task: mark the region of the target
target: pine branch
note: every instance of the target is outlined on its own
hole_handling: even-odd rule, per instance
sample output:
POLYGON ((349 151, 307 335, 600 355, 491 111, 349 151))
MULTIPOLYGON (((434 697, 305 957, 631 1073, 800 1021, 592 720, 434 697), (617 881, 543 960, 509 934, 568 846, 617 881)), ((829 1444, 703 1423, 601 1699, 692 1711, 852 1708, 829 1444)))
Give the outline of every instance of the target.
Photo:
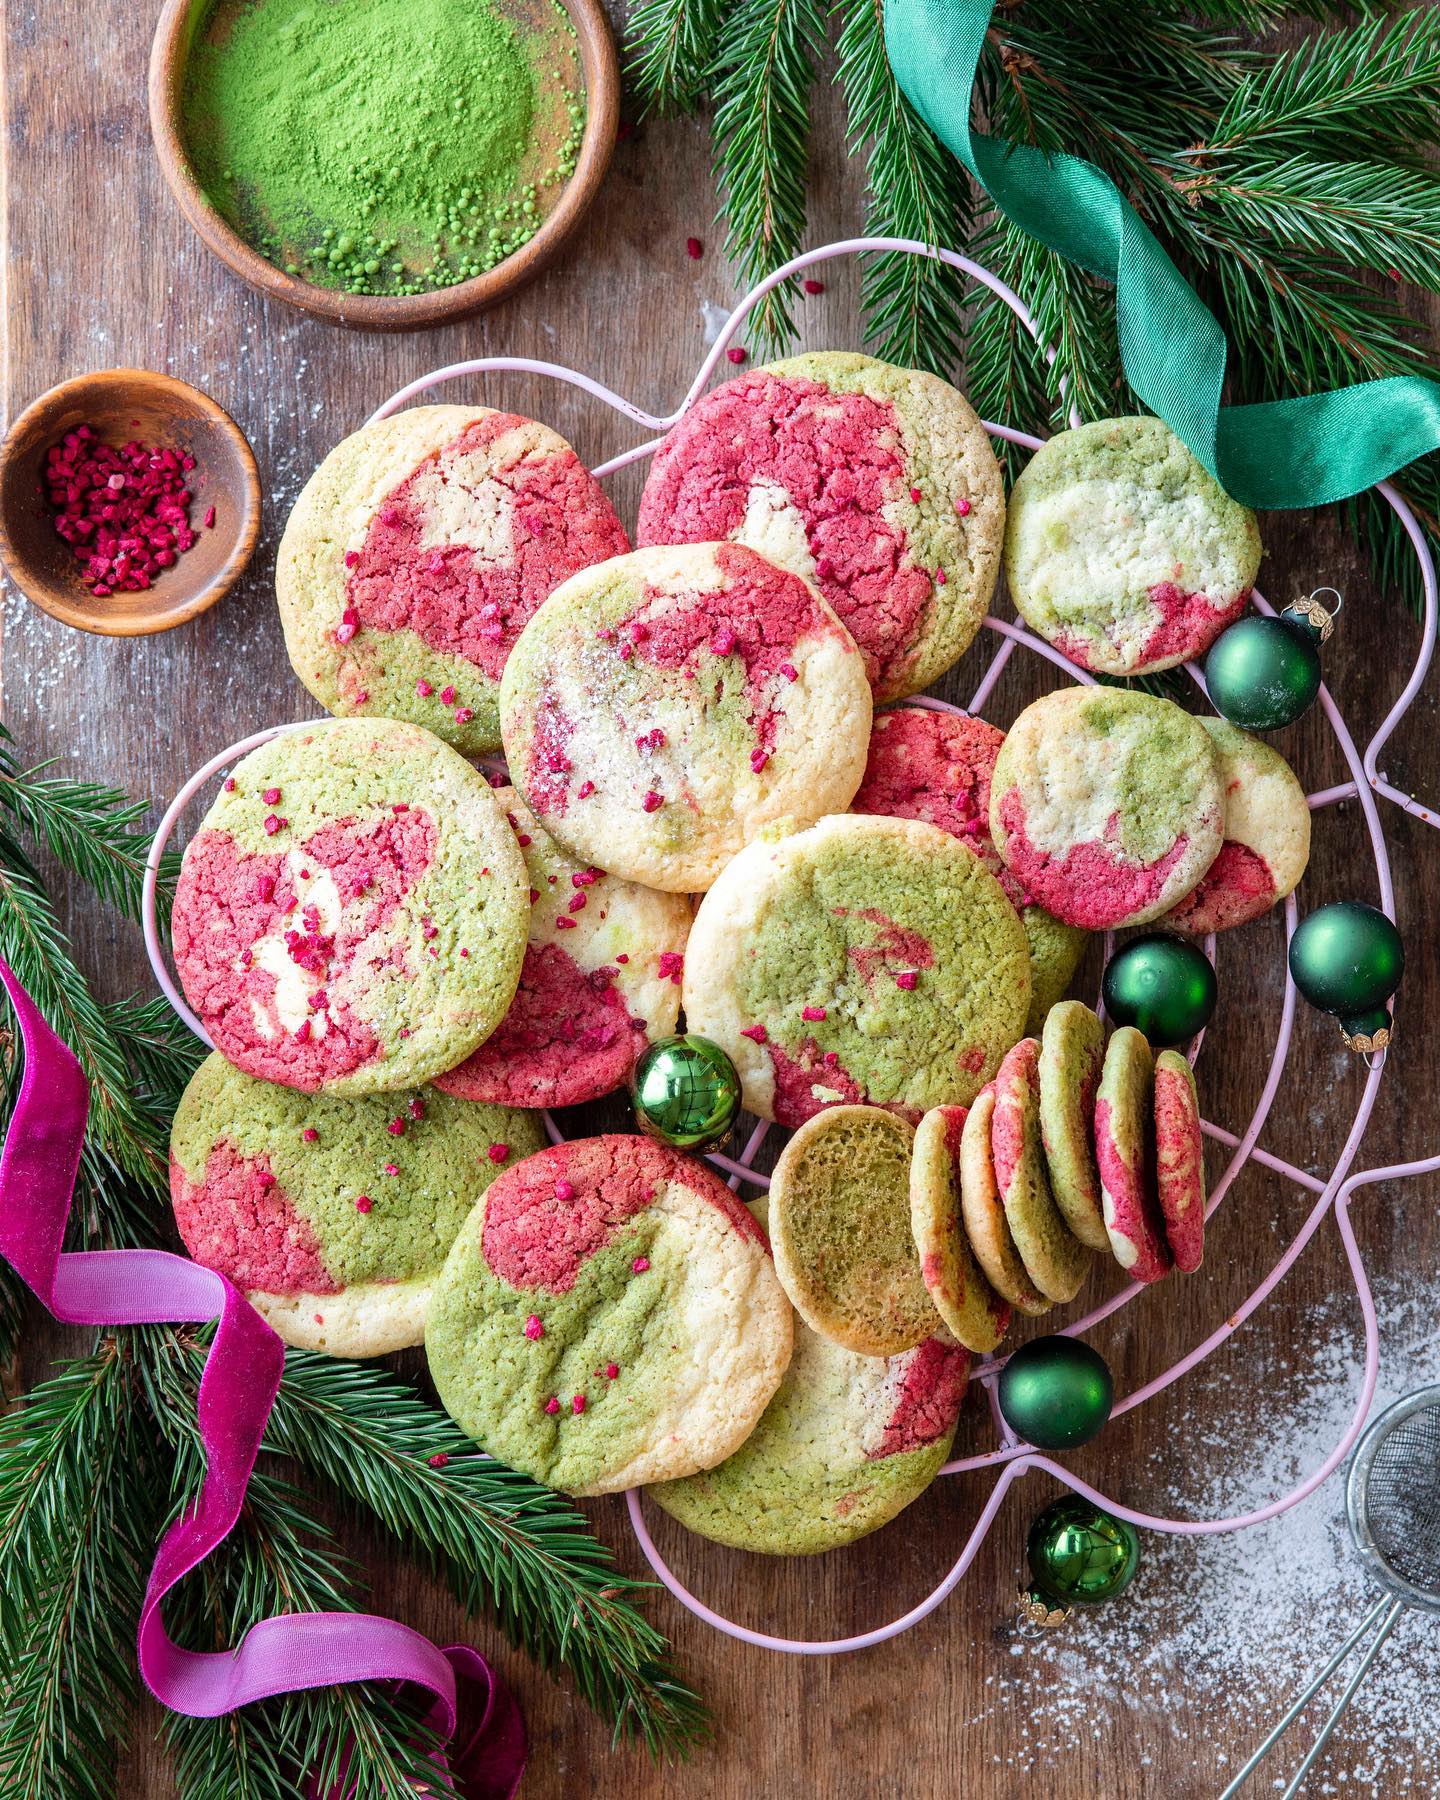
MULTIPOLYGON (((836 0, 843 24, 838 43, 839 73, 844 88, 852 156, 868 146, 866 228, 871 235, 906 237, 949 248, 967 240, 971 227, 972 195, 959 165, 905 101, 892 74, 884 46, 882 0, 836 0)), ((887 360, 950 377, 963 356, 965 289, 962 277, 939 262, 902 254, 867 259, 861 293, 866 339, 887 360)))
MULTIPOLYGON (((747 287, 756 283, 798 252, 806 222, 805 181, 809 115, 809 92, 825 39, 826 0, 731 0, 720 28, 710 78, 716 101, 714 123, 717 168, 724 195, 727 229, 726 252, 747 287)), ((750 328, 759 344, 778 348, 794 334, 791 284, 774 289, 751 315, 750 328)))
POLYGON ((132 1635, 143 1591, 156 1507, 127 1353, 114 1338, 35 1389, 23 1405, 0 1418, 0 1659, 8 1677, 0 1710, 0 1782, 7 1800, 113 1800, 115 1755, 126 1739, 137 1686, 132 1635))
POLYGON ((724 0, 646 0, 629 15, 627 37, 627 75, 646 110, 692 112, 702 97, 725 10, 724 0))

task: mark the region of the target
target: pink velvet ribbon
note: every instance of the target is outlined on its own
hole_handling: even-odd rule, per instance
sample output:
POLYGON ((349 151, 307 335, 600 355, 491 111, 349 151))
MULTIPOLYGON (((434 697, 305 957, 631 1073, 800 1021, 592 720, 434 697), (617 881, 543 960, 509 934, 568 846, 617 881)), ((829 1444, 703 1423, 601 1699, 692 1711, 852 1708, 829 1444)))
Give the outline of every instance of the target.
MULTIPOLYGON (((283 1343, 229 1280, 181 1257, 153 1249, 62 1254, 61 1247, 81 1154, 89 1104, 88 1082, 73 1054, 49 1027, 12 971, 0 960, 0 977, 16 1012, 25 1054, 22 1083, 0 1155, 0 1251, 55 1317, 65 1323, 97 1326, 219 1321, 198 1392, 198 1420, 208 1465, 197 1503, 170 1526, 157 1549, 138 1625, 138 1662, 144 1681, 163 1705, 186 1715, 213 1718, 260 1699, 312 1687, 371 1680, 417 1684, 434 1696, 427 1720, 447 1742, 451 1778, 463 1800, 514 1800, 526 1760, 525 1730, 516 1701, 483 1657, 466 1645, 439 1648, 399 1621, 357 1613, 281 1614, 256 1623, 234 1651, 205 1653, 183 1649, 169 1638, 161 1617, 162 1596, 223 1542, 236 1521, 284 1367, 283 1343)), ((343 1800, 343 1783, 322 1800, 343 1800)))

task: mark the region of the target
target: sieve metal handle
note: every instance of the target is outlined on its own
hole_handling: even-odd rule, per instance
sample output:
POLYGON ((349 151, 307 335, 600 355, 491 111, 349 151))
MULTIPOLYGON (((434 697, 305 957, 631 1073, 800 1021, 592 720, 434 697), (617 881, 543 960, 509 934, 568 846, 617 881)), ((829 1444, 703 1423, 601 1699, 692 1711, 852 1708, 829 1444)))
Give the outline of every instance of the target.
POLYGON ((1248 1779, 1318 1693, 1369 1633, 1371 1639, 1359 1664, 1284 1793, 1281 1800, 1294 1800, 1311 1770, 1405 1608, 1405 1601, 1381 1599, 1315 1676, 1223 1792, 1218 1800, 1233 1800, 1248 1779))

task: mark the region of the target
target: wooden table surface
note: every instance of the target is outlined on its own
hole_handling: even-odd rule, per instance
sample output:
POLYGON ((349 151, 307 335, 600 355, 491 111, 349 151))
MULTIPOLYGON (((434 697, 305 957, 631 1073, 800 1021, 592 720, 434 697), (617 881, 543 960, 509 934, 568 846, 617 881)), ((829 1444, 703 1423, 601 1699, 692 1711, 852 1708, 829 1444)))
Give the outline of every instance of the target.
MULTIPOLYGON (((621 146, 599 206, 565 261, 499 312, 446 330, 388 339, 347 334, 257 299, 198 246, 162 187, 150 153, 143 80, 152 8, 5 0, 7 417, 53 382, 95 366, 137 364, 174 372, 214 394, 250 435, 267 493, 262 548, 241 588, 201 621, 156 639, 108 640, 65 630, 7 592, 3 644, 3 711, 25 754, 162 798, 211 751, 261 726, 314 710, 287 665, 271 592, 274 549, 290 503, 319 458, 409 377, 461 357, 505 353, 558 359, 661 411, 682 393, 705 345, 702 304, 728 301, 701 124, 647 125, 621 146), (690 234, 707 240, 699 263, 684 254, 690 234)), ((1035 1474, 1013 1489, 963 1585, 941 1610, 901 1642, 842 1660, 775 1659, 710 1633, 663 1596, 655 1604, 686 1671, 714 1705, 719 1741, 682 1776, 653 1770, 638 1753, 611 1754, 605 1730, 477 1620, 467 1626, 436 1587, 389 1556, 375 1558, 374 1603, 443 1638, 465 1633, 499 1660, 526 1708, 535 1748, 525 1795, 868 1796, 1214 1796, 1297 1670, 1277 1668, 1273 1687, 1223 1710, 1188 1692, 1180 1667, 1164 1715, 1130 1703, 1119 1629, 1091 1620, 1073 1653, 1089 1661, 1095 1699, 1082 1729, 1031 1754, 1023 1704, 995 1699, 1012 1663, 1012 1605, 1027 1521, 1057 1486, 1035 1474)), ((942 1481, 892 1527, 858 1546, 813 1561, 771 1562, 713 1549, 657 1518, 654 1529, 679 1571, 725 1612, 775 1631, 825 1636, 860 1631, 914 1602, 951 1560, 985 1500, 989 1478, 942 1481)), ((1315 1348, 1308 1316, 1322 1302, 1352 1331, 1358 1318, 1334 1228, 1329 1223, 1275 1299, 1205 1373, 1117 1422, 1071 1466, 1129 1503, 1158 1505, 1174 1482, 1195 1492, 1226 1467, 1226 1449, 1189 1429, 1221 1385, 1244 1388, 1254 1356, 1303 1365, 1315 1348)), ((1302 1220, 1307 1200, 1295 1187, 1252 1167, 1219 1214, 1203 1275, 1145 1296, 1095 1334, 1126 1393, 1225 1321, 1302 1220)), ((1326 582, 1344 589, 1350 614, 1325 659, 1331 684, 1361 735, 1397 691, 1418 635, 1396 597, 1375 591, 1330 518, 1269 518, 1264 587, 1279 602, 1326 582)), ((1424 1017, 1438 996, 1433 918, 1440 907, 1440 856, 1429 832, 1391 809, 1385 816, 1410 959, 1399 1049, 1361 1156, 1361 1167, 1424 1149, 1440 1083, 1422 1047, 1424 1017)), ((1281 989, 1283 930, 1277 915, 1223 945, 1221 1006, 1200 1066, 1207 1116, 1230 1125, 1247 1119, 1270 1060, 1281 989)), ((1263 1143, 1304 1167, 1327 1171, 1355 1107, 1362 1072, 1327 1023, 1301 1007, 1291 1063, 1263 1143)), ((1379 1188, 1357 1210, 1362 1245, 1378 1272, 1435 1266, 1434 1182, 1379 1188)), ((504 376, 445 393, 535 411, 595 462, 633 441, 629 428, 567 389, 504 376)), ((1378 893, 1356 806, 1321 816, 1301 905, 1378 893)), ((150 985, 139 938, 75 894, 69 916, 84 961, 108 994, 150 985)), ((828 95, 817 122, 814 242, 848 234, 860 217, 858 187, 828 95)), ((824 296, 803 306, 804 347, 855 344, 854 280, 836 264, 824 296)), ((1389 773, 1404 786, 1433 784, 1433 681, 1388 754, 1389 773)), ((1312 790, 1343 778, 1339 751, 1316 712, 1279 740, 1312 790)), ((153 1800, 174 1792, 147 1713, 124 1769, 123 1794, 153 1800)), ((1191 1548, 1155 1555, 1132 1592, 1160 1617, 1186 1587, 1191 1548)), ((990 712, 1002 724, 1047 681, 1044 669, 1016 657, 990 712)), ((627 1568, 640 1566, 617 1500, 590 1509, 627 1568)), ((1378 1792, 1430 1792, 1417 1750, 1390 1763, 1378 1792)), ((36 1322, 23 1374, 34 1380, 63 1341, 36 1322)), ((991 651, 980 645, 940 691, 963 701, 991 651)), ((984 1447, 989 1427, 977 1406, 962 1419, 959 1447, 984 1447)), ((622 513, 633 519, 637 479, 613 484, 622 513)))

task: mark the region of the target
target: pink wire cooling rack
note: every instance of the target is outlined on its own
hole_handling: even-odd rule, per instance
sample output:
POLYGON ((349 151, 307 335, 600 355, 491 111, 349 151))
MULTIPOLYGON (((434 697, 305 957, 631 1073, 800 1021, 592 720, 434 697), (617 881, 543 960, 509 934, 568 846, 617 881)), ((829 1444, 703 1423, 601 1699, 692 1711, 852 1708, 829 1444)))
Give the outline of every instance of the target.
MULTIPOLYGON (((647 1528, 637 1489, 626 1496, 638 1544, 662 1583, 692 1613, 725 1634, 768 1650, 821 1656, 863 1649, 899 1635, 933 1612, 960 1583, 1016 1478, 1029 1469, 1044 1469, 1069 1488, 1138 1526, 1179 1536, 1238 1531, 1277 1516, 1304 1499, 1337 1468, 1357 1440, 1373 1396, 1378 1362, 1378 1327, 1374 1302, 1349 1215, 1355 1193, 1371 1184, 1440 1170, 1440 1156, 1351 1173, 1384 1073, 1386 1052, 1371 1055, 1361 1098, 1339 1157, 1323 1180, 1266 1151, 1258 1142, 1283 1080, 1298 997, 1287 973, 1283 1006, 1266 1078, 1252 1114, 1239 1134, 1207 1120, 1203 1131, 1232 1152, 1207 1205, 1211 1217, 1248 1161, 1254 1161, 1315 1196, 1307 1218, 1263 1280, 1226 1322, 1160 1375, 1117 1400, 1115 1414, 1136 1408, 1192 1371, 1249 1320, 1293 1266, 1332 1211, 1360 1301, 1365 1331, 1364 1373, 1351 1421, 1324 1461, 1298 1485, 1252 1512, 1218 1519, 1173 1519, 1146 1514, 1076 1478, 1065 1466, 1015 1438, 999 1411, 995 1387, 1003 1357, 980 1361, 973 1374, 985 1388, 998 1441, 991 1450, 949 1462, 941 1474, 995 1468, 998 1476, 961 1552, 933 1591, 901 1616, 856 1636, 820 1641, 781 1637, 751 1629, 717 1614, 686 1588, 666 1565, 647 1528)), ((372 418, 383 419, 443 382, 505 372, 549 376, 579 389, 656 435, 595 469, 601 478, 653 454, 662 437, 698 400, 747 317, 767 292, 798 272, 843 256, 888 251, 939 259, 995 293, 1039 342, 1036 326, 1022 300, 988 270, 956 252, 897 238, 859 238, 830 244, 797 257, 753 290, 732 312, 675 412, 657 417, 584 374, 551 362, 496 356, 451 364, 413 381, 379 407, 372 418)), ((1381 908, 1394 918, 1393 886, 1377 795, 1436 827, 1437 814, 1390 784, 1377 761, 1420 688, 1434 655, 1437 630, 1437 571, 1412 511, 1388 482, 1377 488, 1400 519, 1420 566, 1425 597, 1420 647, 1405 687, 1362 752, 1326 687, 1318 700, 1350 771, 1348 780, 1308 796, 1313 812, 1355 798, 1373 854, 1381 908)), ((160 858, 185 808, 202 788, 244 754, 294 725, 268 728, 218 753, 180 789, 161 821, 147 865, 143 915, 146 946, 157 981, 190 1030, 210 1042, 180 993, 165 960, 154 907, 160 858)), ((1045 658, 1072 680, 1093 680, 1045 642, 1017 625, 990 616, 984 623, 1002 642, 964 710, 927 697, 913 703, 974 714, 981 713, 1017 645, 1045 658)), ((709 1156, 734 1188, 765 1189, 769 1179, 752 1166, 770 1127, 758 1125, 738 1158, 709 1156)), ((1078 1337, 1149 1290, 1133 1282, 1062 1331, 1078 1337)), ((1004 425, 986 424, 993 437, 1034 449, 1042 441, 1004 425)), ((1285 907, 1287 944, 1298 919, 1293 895, 1285 907)), ((565 1135, 549 1113, 545 1123, 553 1141, 565 1135)), ((1187 670, 1205 698, 1201 671, 1191 664, 1187 670)), ((1257 592, 1254 604, 1266 613, 1274 611, 1257 592)))

